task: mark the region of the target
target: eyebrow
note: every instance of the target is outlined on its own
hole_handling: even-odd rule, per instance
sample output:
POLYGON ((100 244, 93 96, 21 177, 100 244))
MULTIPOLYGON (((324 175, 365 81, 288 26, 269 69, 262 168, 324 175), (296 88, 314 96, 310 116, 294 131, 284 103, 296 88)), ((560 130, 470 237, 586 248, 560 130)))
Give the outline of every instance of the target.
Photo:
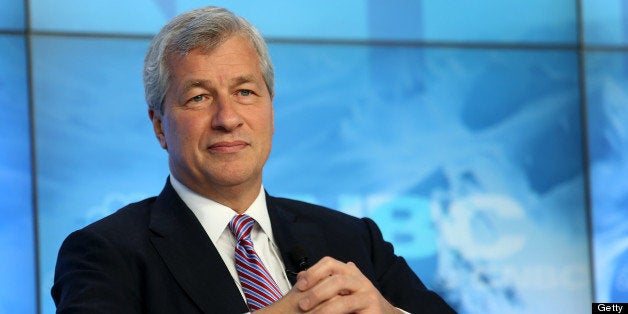
POLYGON ((198 87, 205 88, 209 88, 207 87, 211 86, 211 82, 207 80, 188 80, 184 82, 183 82, 177 92, 180 96, 182 96, 192 89, 198 87))
MULTIPOLYGON (((205 88, 209 88, 213 85, 210 80, 189 80, 183 83, 183 87, 180 91, 186 92, 193 88, 200 87, 205 88)), ((230 80, 230 85, 235 86, 247 83, 257 83, 255 76, 251 75, 241 75, 243 76, 238 76, 230 80)))
POLYGON ((183 85, 183 90, 186 91, 192 88, 196 87, 200 87, 211 86, 211 81, 207 80, 188 80, 190 81, 186 81, 183 85))
POLYGON ((239 76, 233 79, 232 82, 235 86, 247 83, 257 83, 255 76, 251 75, 242 75, 244 76, 239 76))

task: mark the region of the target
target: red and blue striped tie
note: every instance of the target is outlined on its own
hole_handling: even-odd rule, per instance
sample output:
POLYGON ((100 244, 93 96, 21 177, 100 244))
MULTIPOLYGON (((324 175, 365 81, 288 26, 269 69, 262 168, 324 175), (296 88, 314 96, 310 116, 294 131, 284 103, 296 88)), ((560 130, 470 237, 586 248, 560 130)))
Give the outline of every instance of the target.
POLYGON ((229 226, 237 241, 235 251, 236 268, 242 288, 250 310, 253 311, 261 309, 278 300, 282 297, 282 293, 255 251, 250 238, 251 230, 255 223, 254 219, 246 215, 237 215, 230 221, 229 226))

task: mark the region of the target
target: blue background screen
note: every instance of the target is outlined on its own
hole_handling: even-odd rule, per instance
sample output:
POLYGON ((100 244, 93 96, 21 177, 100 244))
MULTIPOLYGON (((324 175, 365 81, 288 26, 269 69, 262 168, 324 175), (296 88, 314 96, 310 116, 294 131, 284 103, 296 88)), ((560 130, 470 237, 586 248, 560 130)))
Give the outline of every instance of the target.
MULTIPOLYGON (((323 205, 360 217, 370 216, 428 287, 441 294, 459 313, 588 313, 592 302, 628 302, 628 182, 628 4, 621 0, 437 1, 406 0, 290 1, 256 2, 239 0, 212 2, 250 20, 267 38, 276 73, 274 147, 264 172, 264 186, 271 195, 290 197, 323 205)), ((167 156, 155 140, 144 100, 141 74, 144 55, 150 39, 172 16, 206 4, 202 1, 156 0, 118 1, 88 1, 78 6, 71 0, 33 0, 0 2, 0 198, 0 270, 0 310, 4 313, 55 313, 50 293, 58 249, 66 235, 132 202, 158 194, 168 175, 167 156)))

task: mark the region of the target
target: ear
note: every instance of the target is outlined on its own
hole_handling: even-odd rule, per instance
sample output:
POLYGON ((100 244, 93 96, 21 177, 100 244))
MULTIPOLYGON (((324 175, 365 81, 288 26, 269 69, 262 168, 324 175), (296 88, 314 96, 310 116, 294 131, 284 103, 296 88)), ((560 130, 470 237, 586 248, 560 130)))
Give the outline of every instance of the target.
POLYGON ((151 121, 153 125, 153 130, 160 144, 163 149, 167 150, 167 146, 165 134, 163 129, 162 118, 161 113, 158 112, 151 108, 148 109, 148 114, 151 121))

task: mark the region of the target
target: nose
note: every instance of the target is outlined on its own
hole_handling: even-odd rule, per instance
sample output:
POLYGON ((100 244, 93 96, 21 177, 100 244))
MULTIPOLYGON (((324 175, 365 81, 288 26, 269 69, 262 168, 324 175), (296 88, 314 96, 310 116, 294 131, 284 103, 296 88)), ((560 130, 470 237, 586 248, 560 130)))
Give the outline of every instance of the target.
POLYGON ((232 131, 242 125, 243 121, 237 109, 237 104, 227 96, 220 96, 214 98, 214 103, 212 106, 214 109, 212 120, 212 128, 216 130, 232 131))

